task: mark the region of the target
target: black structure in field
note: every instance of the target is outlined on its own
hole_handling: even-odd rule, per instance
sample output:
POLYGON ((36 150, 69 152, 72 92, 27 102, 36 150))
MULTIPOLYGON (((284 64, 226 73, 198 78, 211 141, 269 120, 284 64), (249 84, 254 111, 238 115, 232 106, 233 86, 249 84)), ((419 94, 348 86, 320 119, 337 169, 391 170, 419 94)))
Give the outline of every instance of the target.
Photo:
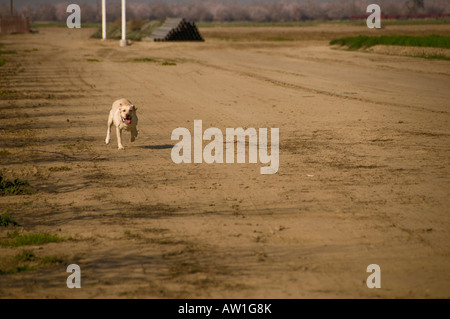
POLYGON ((167 18, 163 25, 155 30, 150 37, 146 38, 142 40, 165 41, 204 41, 197 28, 194 22, 189 22, 182 18, 167 18))

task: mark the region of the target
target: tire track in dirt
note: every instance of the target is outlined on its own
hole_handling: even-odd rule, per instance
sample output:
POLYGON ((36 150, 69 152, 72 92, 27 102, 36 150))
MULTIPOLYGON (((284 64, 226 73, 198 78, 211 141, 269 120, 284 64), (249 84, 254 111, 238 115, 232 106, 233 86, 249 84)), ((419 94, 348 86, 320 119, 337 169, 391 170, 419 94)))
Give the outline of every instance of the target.
POLYGON ((339 94, 334 93, 330 91, 312 88, 301 85, 283 81, 277 80, 272 77, 268 77, 257 74, 259 70, 254 68, 254 72, 249 72, 234 70, 233 69, 203 62, 199 62, 201 65, 226 72, 234 73, 243 76, 261 81, 270 83, 270 84, 284 88, 287 88, 295 90, 301 90, 308 93, 318 94, 341 99, 346 100, 350 100, 377 105, 398 107, 405 108, 415 109, 428 112, 434 112, 448 114, 449 112, 441 110, 439 111, 431 110, 423 107, 413 106, 405 104, 381 101, 378 101, 370 99, 352 96, 339 94))

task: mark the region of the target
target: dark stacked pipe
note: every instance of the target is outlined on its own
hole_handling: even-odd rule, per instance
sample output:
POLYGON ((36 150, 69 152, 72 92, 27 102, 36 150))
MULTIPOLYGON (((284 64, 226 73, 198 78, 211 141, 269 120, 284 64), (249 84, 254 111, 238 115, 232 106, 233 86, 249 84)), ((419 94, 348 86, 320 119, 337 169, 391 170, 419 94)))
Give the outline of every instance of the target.
POLYGON ((189 22, 182 18, 168 18, 162 26, 155 30, 152 34, 149 39, 155 41, 204 41, 197 28, 194 22, 189 22))

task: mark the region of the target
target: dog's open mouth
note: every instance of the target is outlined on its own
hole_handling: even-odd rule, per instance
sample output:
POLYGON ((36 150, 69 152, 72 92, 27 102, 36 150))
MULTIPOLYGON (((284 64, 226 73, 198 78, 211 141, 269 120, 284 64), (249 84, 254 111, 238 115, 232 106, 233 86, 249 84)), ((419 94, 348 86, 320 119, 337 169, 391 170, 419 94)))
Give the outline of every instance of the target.
POLYGON ((121 117, 123 123, 129 124, 133 123, 132 122, 131 118, 125 118, 121 117))

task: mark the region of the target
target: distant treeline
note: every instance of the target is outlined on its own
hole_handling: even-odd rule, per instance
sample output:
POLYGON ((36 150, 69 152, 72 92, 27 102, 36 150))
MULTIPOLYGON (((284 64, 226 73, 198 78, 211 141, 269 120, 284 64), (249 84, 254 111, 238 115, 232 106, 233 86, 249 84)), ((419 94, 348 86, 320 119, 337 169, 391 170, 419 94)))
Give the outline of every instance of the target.
MULTIPOLYGON (((317 2, 312 0, 294 1, 280 1, 276 2, 262 1, 250 3, 228 2, 210 1, 193 1, 181 4, 167 4, 163 2, 155 2, 147 3, 127 1, 127 19, 163 19, 167 17, 183 17, 188 20, 197 21, 249 21, 262 22, 348 19, 366 15, 367 4, 374 3, 379 4, 383 15, 399 16, 416 15, 440 15, 450 13, 450 0, 383 0, 379 1, 357 0, 341 0, 326 2, 317 2)), ((66 2, 53 5, 47 3, 35 7, 28 5, 21 8, 15 8, 15 14, 28 17, 32 21, 56 21, 65 22, 69 14, 65 11, 71 2, 66 2)), ((91 4, 85 3, 80 4, 82 22, 101 22, 101 14, 100 1, 92 1, 91 4)), ((107 4, 107 21, 114 21, 121 18, 121 7, 119 2, 114 4, 107 4)), ((8 15, 10 11, 9 4, 1 4, 0 9, 0 15, 8 15)))

